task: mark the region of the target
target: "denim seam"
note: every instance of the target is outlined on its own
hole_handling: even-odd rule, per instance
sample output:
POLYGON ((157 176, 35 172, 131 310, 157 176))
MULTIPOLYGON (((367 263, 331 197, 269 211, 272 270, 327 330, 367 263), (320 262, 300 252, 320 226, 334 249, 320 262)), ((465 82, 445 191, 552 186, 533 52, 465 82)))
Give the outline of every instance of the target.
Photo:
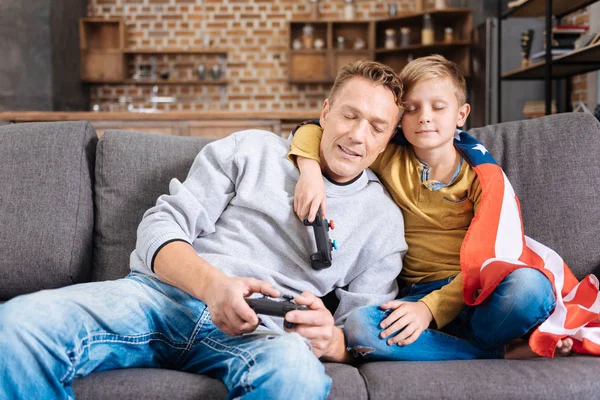
POLYGON ((210 312, 207 312, 208 308, 206 305, 205 308, 202 312, 202 314, 194 329, 191 334, 189 339, 186 344, 185 348, 183 350, 177 358, 173 364, 178 365, 181 359, 193 346, 194 342, 200 331, 206 323, 206 320, 210 318, 210 312))
POLYGON ((76 371, 75 364, 79 362, 82 354, 90 347, 95 344, 106 343, 117 343, 140 344, 145 344, 151 341, 160 341, 175 349, 185 349, 185 347, 179 346, 175 343, 156 336, 161 336, 166 337, 165 335, 159 332, 152 332, 138 335, 118 335, 110 333, 96 333, 86 337, 81 340, 78 347, 77 345, 74 349, 69 349, 67 352, 71 364, 65 374, 61 377, 60 382, 64 384, 72 381, 76 371))
POLYGON ((222 344, 210 338, 206 338, 199 342, 210 348, 215 351, 227 353, 233 356, 241 358, 246 364, 248 368, 248 372, 242 379, 242 387, 246 394, 250 392, 252 389, 249 383, 249 377, 252 372, 252 368, 256 363, 256 361, 251 353, 240 349, 236 347, 228 346, 222 344))

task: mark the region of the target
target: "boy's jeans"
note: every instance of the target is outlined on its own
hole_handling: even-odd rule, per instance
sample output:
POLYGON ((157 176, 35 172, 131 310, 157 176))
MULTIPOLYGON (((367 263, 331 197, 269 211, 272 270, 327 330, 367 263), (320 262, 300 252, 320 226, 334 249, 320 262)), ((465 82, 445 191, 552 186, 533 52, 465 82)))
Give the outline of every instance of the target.
POLYGON ((0 399, 57 399, 74 398, 70 385, 75 378, 84 376, 96 371, 133 367, 161 367, 208 375, 222 380, 230 391, 228 398, 260 399, 277 398, 300 398, 311 399, 326 398, 332 380, 325 373, 323 365, 313 354, 307 341, 296 333, 280 335, 261 327, 251 334, 235 337, 228 336, 215 327, 205 304, 184 292, 157 279, 138 274, 131 274, 127 278, 115 281, 82 284, 18 297, 0 306, 0 399))
MULTIPOLYGON (((345 331, 349 348, 357 358, 364 361, 387 360, 422 361, 471 359, 482 358, 504 358, 504 345, 513 339, 520 338, 546 319, 555 306, 555 297, 549 280, 539 271, 528 268, 520 268, 509 274, 483 303, 475 307, 467 307, 449 324, 440 331, 432 329, 424 330, 416 341, 406 346, 388 345, 385 341, 395 335, 385 338, 378 337, 382 330, 378 325, 392 310, 385 311, 376 306, 363 307, 352 312, 345 323, 345 331)), ((433 291, 439 289, 451 281, 451 278, 432 282, 413 285, 402 291, 400 301, 417 301, 433 291)))

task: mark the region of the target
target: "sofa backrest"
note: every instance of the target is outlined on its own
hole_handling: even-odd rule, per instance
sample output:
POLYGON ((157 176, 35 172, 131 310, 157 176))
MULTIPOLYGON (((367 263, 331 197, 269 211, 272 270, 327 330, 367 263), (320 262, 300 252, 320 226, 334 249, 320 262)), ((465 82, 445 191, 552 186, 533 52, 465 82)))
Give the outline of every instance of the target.
POLYGON ((600 123, 592 115, 584 113, 564 113, 530 120, 511 122, 473 129, 469 132, 479 138, 505 171, 520 201, 525 234, 556 251, 580 279, 588 273, 600 274, 600 157, 600 123))
POLYGON ((168 192, 168 185, 172 177, 184 181, 195 157, 203 146, 212 140, 194 137, 183 137, 114 130, 108 130, 102 136, 97 147, 96 161, 95 198, 94 260, 92 280, 102 280, 122 278, 129 272, 129 256, 135 247, 137 228, 145 211, 154 205, 160 195, 168 192))
MULTIPOLYGON (((580 113, 569 113, 530 120, 504 123, 470 130, 472 134, 479 138, 504 169, 520 199, 525 229, 527 235, 557 251, 565 260, 579 278, 588 273, 600 273, 600 247, 596 244, 600 234, 600 162, 595 151, 600 149, 600 124, 591 115, 580 113)), ((174 177, 184 180, 197 152, 211 140, 205 139, 108 130, 98 143, 95 188, 96 219, 95 223, 93 280, 121 278, 128 273, 129 256, 135 245, 137 227, 145 211, 153 205, 160 194, 166 193, 170 179, 174 177)))
POLYGON ((93 209, 92 185, 95 151, 98 135, 88 122, 54 122, 5 125, 0 127, 0 300, 7 300, 17 295, 87 281, 90 275, 92 254, 93 209))

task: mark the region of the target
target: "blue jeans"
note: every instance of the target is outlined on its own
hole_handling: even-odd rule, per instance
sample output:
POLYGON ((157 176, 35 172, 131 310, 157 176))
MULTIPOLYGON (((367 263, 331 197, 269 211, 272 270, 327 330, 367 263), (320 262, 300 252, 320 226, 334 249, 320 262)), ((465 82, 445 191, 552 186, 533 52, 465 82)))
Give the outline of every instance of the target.
POLYGON ((203 302, 174 287, 153 278, 138 274, 130 274, 127 278, 113 281, 82 284, 18 297, 0 306, 0 399, 65 399, 74 397, 70 386, 74 379, 98 371, 131 367, 166 368, 207 375, 222 380, 229 390, 228 398, 260 399, 287 398, 325 399, 332 381, 325 373, 324 366, 312 352, 308 341, 296 333, 279 335, 261 326, 251 334, 234 337, 225 334, 212 323, 208 309, 203 302))
MULTIPOLYGON (((512 340, 523 336, 546 319, 555 306, 555 298, 550 281, 539 271, 527 267, 516 270, 507 276, 484 302, 474 307, 467 307, 449 324, 441 330, 427 329, 413 343, 403 346, 386 344, 387 338, 381 338, 379 323, 393 311, 386 311, 377 306, 362 307, 352 312, 346 321, 345 330, 349 349, 357 359, 364 361, 387 360, 418 361, 451 360, 489 358, 504 358, 504 344, 512 340)), ((420 284, 416 284, 406 288, 401 295, 401 300, 414 302, 449 283, 453 278, 420 284)))

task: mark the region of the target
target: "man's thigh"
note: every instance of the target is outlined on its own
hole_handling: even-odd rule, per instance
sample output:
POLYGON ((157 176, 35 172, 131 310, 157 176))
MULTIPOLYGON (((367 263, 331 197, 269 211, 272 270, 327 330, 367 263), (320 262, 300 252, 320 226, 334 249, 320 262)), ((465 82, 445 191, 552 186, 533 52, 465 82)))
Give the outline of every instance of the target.
POLYGON ((39 351, 50 359, 58 360, 67 370, 64 376, 64 382, 100 370, 132 367, 168 365, 172 360, 191 347, 189 340, 197 322, 205 310, 204 304, 181 291, 156 279, 137 274, 133 274, 121 280, 80 284, 53 290, 47 290, 15 298, 0 307, 0 321, 12 324, 17 331, 29 333, 20 337, 29 338, 32 352, 39 351))
MULTIPOLYGON (((253 391, 257 394, 280 396, 295 387, 300 382, 311 382, 311 388, 306 390, 317 390, 312 394, 313 398, 320 398, 319 389, 329 387, 330 379, 325 373, 324 367, 320 361, 312 352, 309 342, 297 333, 279 334, 261 326, 253 333, 235 337, 229 336, 215 328, 203 337, 199 336, 193 348, 185 357, 179 369, 199 374, 205 374, 222 380, 230 391, 229 397, 243 396, 253 391)), ((211 322, 207 322, 202 330, 206 333, 211 322)), ((292 398, 303 398, 296 391, 292 398)))

